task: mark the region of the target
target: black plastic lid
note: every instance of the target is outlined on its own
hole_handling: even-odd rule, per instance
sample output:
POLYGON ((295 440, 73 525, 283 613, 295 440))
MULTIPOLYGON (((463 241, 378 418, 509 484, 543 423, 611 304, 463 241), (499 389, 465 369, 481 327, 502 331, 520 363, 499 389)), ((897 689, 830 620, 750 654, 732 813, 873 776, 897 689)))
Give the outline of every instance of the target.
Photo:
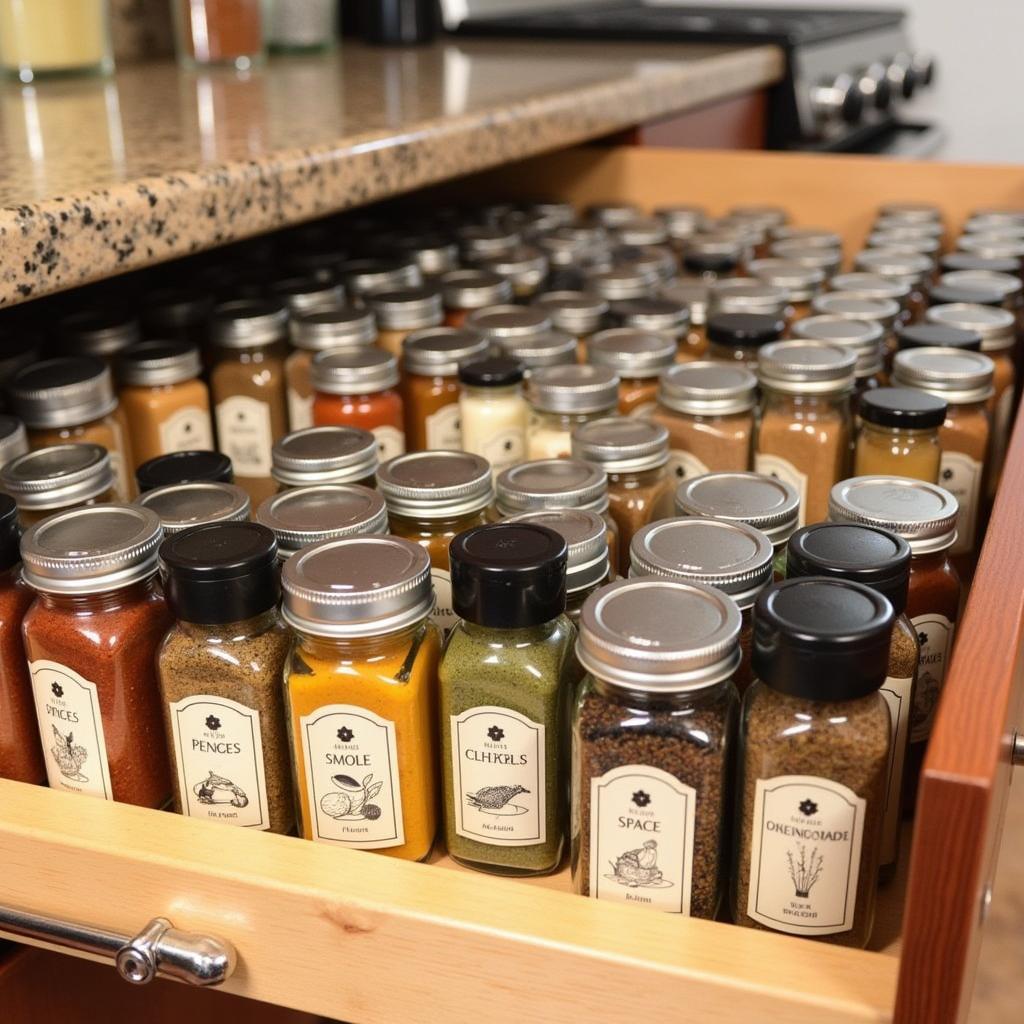
POLYGON ((898 327, 896 332, 899 350, 903 350, 934 346, 969 351, 981 351, 982 336, 977 332, 933 323, 918 323, 898 327))
POLYGON ((7 494, 0 493, 0 571, 6 571, 20 561, 20 541, 21 533, 19 525, 17 506, 13 499, 7 494))
POLYGON ((742 313, 720 313, 710 317, 707 322, 707 335, 710 340, 719 345, 738 347, 757 346, 778 340, 784 332, 785 322, 768 314, 742 313))
POLYGON ((910 429, 924 429, 938 427, 944 423, 948 407, 947 401, 929 393, 910 388, 884 387, 867 391, 860 395, 858 401, 858 413, 863 420, 876 425, 910 429))
POLYGON ((276 538, 271 530, 260 524, 248 522, 203 523, 164 539, 159 551, 166 598, 175 616, 182 621, 205 624, 220 624, 240 621, 262 613, 277 604, 280 594, 276 538))
POLYGON ((801 577, 770 586, 759 595, 755 605, 752 665, 759 679, 774 690, 793 696, 817 701, 842 701, 860 698, 878 690, 887 677, 891 634, 896 615, 890 602, 877 591, 861 584, 819 577, 801 577))
POLYGON ((821 576, 864 584, 881 593, 890 601, 897 616, 906 608, 912 550, 905 539, 878 527, 857 524, 825 522, 802 528, 790 538, 787 556, 787 578, 821 576))
POLYGON ((567 546, 563 536, 548 528, 534 523, 495 523, 474 528, 456 536, 449 546, 453 609, 457 615, 481 626, 506 629, 534 626, 550 621, 565 611, 567 546))
POLYGON ((929 305, 935 305, 957 303, 965 303, 995 306, 1001 306, 1004 300, 1003 290, 999 288, 985 287, 982 281, 968 285, 959 285, 937 284, 930 288, 928 294, 929 305))
POLYGON ((230 458, 221 452, 205 451, 182 451, 156 457, 141 464, 136 471, 136 478, 141 492, 172 484, 191 482, 233 482, 233 470, 230 458))
POLYGON ((1021 260, 1017 258, 982 257, 974 254, 960 251, 943 254, 940 259, 940 267, 943 272, 962 270, 985 270, 1014 275, 1018 275, 1021 270, 1021 260))
POLYGON ((523 365, 518 361, 502 357, 490 357, 465 364, 459 368, 459 378, 461 382, 474 386, 491 387, 506 386, 522 381, 524 374, 523 365))
POLYGON ((708 273, 727 273, 733 270, 740 264, 740 254, 728 252, 692 251, 684 254, 682 262, 685 269, 695 274, 708 273))

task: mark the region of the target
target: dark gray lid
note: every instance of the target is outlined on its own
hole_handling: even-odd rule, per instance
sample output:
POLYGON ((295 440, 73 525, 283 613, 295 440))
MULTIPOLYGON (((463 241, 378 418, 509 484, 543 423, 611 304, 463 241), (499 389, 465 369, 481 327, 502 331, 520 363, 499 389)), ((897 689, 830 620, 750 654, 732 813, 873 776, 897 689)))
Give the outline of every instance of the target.
POLYGON ((570 594, 592 587, 606 579, 610 570, 608 539, 608 527, 603 517, 595 511, 575 508, 562 508, 530 511, 510 517, 507 521, 535 523, 549 528, 560 534, 566 541, 568 552, 566 580, 566 591, 570 594))
POLYGON ((660 467, 668 461, 669 441, 667 429, 659 423, 636 417, 607 417, 579 425, 572 433, 572 457, 599 464, 607 473, 639 472, 660 467))
POLYGON ((206 523, 248 521, 251 510, 251 504, 248 494, 236 485, 219 482, 189 482, 157 488, 146 492, 137 499, 135 504, 153 510, 160 518, 165 535, 172 535, 190 527, 206 523))
POLYGON ((373 311, 364 307, 340 306, 331 308, 311 309, 293 317, 290 324, 291 341, 296 348, 316 352, 330 349, 357 348, 373 344, 377 335, 376 320, 373 311))
POLYGON ((535 334, 512 338, 504 338, 497 342, 503 355, 522 364, 526 370, 577 363, 577 340, 571 335, 559 330, 552 329, 535 334))
POLYGON ((477 455, 460 451, 433 450, 412 452, 394 457, 380 466, 377 475, 377 485, 391 513, 426 519, 441 519, 471 514, 480 511, 490 504, 494 493, 491 467, 487 460, 477 455))
POLYGON ((604 316, 608 311, 609 306, 607 300, 588 292, 565 290, 542 293, 533 300, 534 305, 542 308, 550 317, 555 328, 574 334, 590 334, 598 329, 604 316))
POLYGON ((106 364, 93 356, 69 356, 51 359, 32 364, 16 374, 10 386, 10 395, 15 411, 29 429, 41 429, 77 426, 106 416, 118 406, 110 370, 106 364))
POLYGON ((114 483, 114 473, 109 454, 103 446, 87 443, 69 443, 30 451, 15 457, 4 464, 0 472, 0 489, 14 498, 19 508, 34 510, 59 509, 89 501, 110 490, 114 483))
POLYGON ((383 350, 372 346, 357 349, 335 349, 318 352, 311 362, 311 380, 315 390, 331 394, 367 394, 395 387, 400 379, 396 357, 383 350))
POLYGON ((145 387, 161 387, 185 382, 196 378, 201 374, 203 367, 200 353, 197 347, 183 343, 168 341, 146 341, 131 346, 121 352, 118 362, 118 375, 122 385, 145 387))
POLYGON ((284 339, 287 333, 288 315, 284 305, 277 300, 265 299, 240 299, 218 304, 213 311, 211 321, 211 341, 218 347, 235 349, 265 346, 284 339))
POLYGON ((529 378, 526 397, 533 408, 543 412, 573 414, 587 414, 614 410, 618 403, 619 378, 615 371, 605 366, 581 365, 573 363, 564 365, 546 366, 536 369, 529 378))
POLYGON ((331 483, 343 484, 365 480, 376 471, 379 459, 379 451, 376 439, 370 431, 352 427, 333 426, 307 428, 293 432, 276 441, 272 449, 272 477, 280 483, 293 487, 331 483))
POLYGON ((677 513, 682 516, 696 516, 745 523, 764 533, 775 546, 785 543, 799 525, 800 497, 792 485, 775 477, 752 472, 714 472, 689 479, 683 482, 676 491, 675 502, 677 513))
POLYGON ((674 363, 678 345, 674 338, 662 333, 629 327, 623 327, 600 331, 593 335, 587 343, 587 358, 592 365, 610 368, 621 378, 658 378, 663 370, 674 363))
POLYGON ((892 383, 897 386, 916 387, 941 397, 951 405, 976 403, 987 400, 991 396, 994 365, 991 358, 981 353, 937 347, 924 347, 897 352, 893 360, 892 383))
POLYGON ((545 459, 524 462, 503 471, 496 479, 496 502, 499 512, 506 515, 528 510, 562 508, 579 508, 602 512, 608 508, 608 483, 606 474, 600 467, 575 459, 545 459))
POLYGON ((683 363, 671 367, 662 374, 658 398, 660 403, 671 410, 691 415, 729 415, 745 412, 755 407, 757 396, 757 379, 751 371, 740 365, 708 360, 683 363))
POLYGON ((852 389, 857 358, 856 353, 839 345, 807 340, 790 340, 770 343, 761 347, 758 354, 758 378, 762 386, 777 391, 792 394, 837 394, 852 389))
POLYGON ((485 357, 489 350, 489 341, 469 329, 438 326, 412 332, 404 339, 402 349, 404 367, 407 373, 428 376, 457 376, 460 364, 485 357))

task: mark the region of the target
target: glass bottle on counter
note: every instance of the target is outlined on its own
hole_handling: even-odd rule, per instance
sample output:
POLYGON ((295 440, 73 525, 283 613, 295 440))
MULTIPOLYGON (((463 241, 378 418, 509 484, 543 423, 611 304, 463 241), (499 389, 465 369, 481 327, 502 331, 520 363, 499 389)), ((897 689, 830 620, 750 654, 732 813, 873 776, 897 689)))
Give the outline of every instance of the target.
POLYGON ((163 535, 158 516, 151 509, 109 504, 54 514, 26 531, 21 544, 24 579, 37 595, 23 622, 23 633, 50 787, 152 808, 164 807, 172 791, 155 667, 155 654, 171 622, 157 579, 157 550, 163 535))
POLYGON ((173 5, 178 57, 184 63, 191 66, 226 65, 245 72, 264 57, 263 0, 174 0, 173 5))
POLYGON ((60 319, 57 326, 61 349, 65 354, 73 356, 92 356, 112 365, 126 350, 139 343, 141 336, 139 320, 133 315, 114 310, 90 308, 68 314, 60 319))
POLYGON ((379 460, 378 441, 370 431, 353 427, 325 426, 305 429, 288 434, 274 445, 272 453, 272 474, 280 490, 311 485, 359 483, 373 488, 379 460))
POLYGON ((123 414, 119 408, 109 368, 93 356, 56 358, 33 364, 17 374, 10 385, 11 400, 15 411, 27 428, 30 446, 34 448, 61 446, 70 442, 100 445, 108 451, 115 478, 115 495, 123 501, 134 495, 134 483, 131 477, 132 456, 123 414))
POLYGON ((403 342, 402 391, 407 446, 412 451, 435 449, 457 450, 463 446, 459 405, 460 386, 458 376, 459 365, 485 358, 489 349, 489 342, 469 330, 446 327, 436 327, 410 333, 403 342))
POLYGON ((251 511, 251 504, 248 494, 236 485, 220 482, 191 482, 160 487, 144 492, 134 504, 153 510, 160 518, 165 537, 176 534, 193 526, 209 523, 248 521, 251 511))
POLYGON ((794 324, 792 334, 795 339, 823 342, 849 349, 856 356, 853 405, 859 410, 860 396, 882 385, 885 368, 885 334, 881 325, 872 321, 823 314, 808 317, 794 324))
POLYGON ((894 612, 886 597, 863 585, 835 580, 806 578, 776 584, 759 597, 755 614, 754 669, 758 677, 744 697, 740 726, 739 793, 731 908, 735 923, 855 947, 866 946, 872 929, 890 753, 890 714, 879 690, 886 680, 894 612), (813 831, 814 840, 798 838, 813 831))
POLYGON ((803 265, 797 262, 777 257, 767 257, 751 261, 747 268, 749 274, 754 278, 776 288, 783 289, 787 292, 789 312, 787 319, 794 323, 812 315, 812 303, 820 293, 824 285, 826 275, 822 269, 803 265))
POLYGON ((83 506, 106 503, 114 500, 115 479, 109 454, 100 444, 74 443, 36 449, 15 458, 0 468, 0 490, 12 497, 17 505, 20 524, 25 528, 55 513, 83 506))
POLYGON ((903 814, 913 815, 921 767, 945 680, 961 603, 961 580, 948 555, 955 540, 958 506, 955 497, 942 487, 904 477, 861 476, 837 484, 830 498, 830 519, 835 522, 856 523, 882 528, 905 539, 911 547, 910 577, 906 611, 921 644, 917 684, 911 712, 903 798, 903 814))
POLYGON ((276 610, 280 595, 276 542, 271 531, 254 523, 215 523, 196 527, 163 542, 160 553, 166 599, 176 621, 160 645, 157 662, 167 739, 170 748, 176 812, 203 820, 285 834, 294 830, 293 795, 280 681, 292 638, 276 610))
POLYGON ((442 325, 444 315, 441 292, 432 285, 420 285, 401 289, 370 292, 366 299, 376 318, 378 329, 377 344, 397 359, 401 358, 404 340, 412 332, 442 325))
POLYGON ((315 395, 312 417, 316 426, 342 426, 360 428, 371 432, 377 440, 380 460, 385 460, 405 452, 404 413, 402 400, 398 390, 399 374, 396 356, 371 346, 354 350, 331 350, 320 352, 314 357, 311 367, 311 377, 315 395))
POLYGON ((820 342, 796 340, 771 344, 760 351, 758 374, 763 393, 761 415, 755 443, 754 468, 757 472, 777 476, 792 485, 801 498, 800 526, 826 519, 830 487, 847 475, 851 452, 852 419, 849 399, 853 390, 856 356, 846 348, 820 342))
POLYGON ((536 524, 498 523, 472 529, 456 537, 451 546, 453 608, 460 619, 451 632, 439 671, 446 846, 453 859, 472 868, 508 875, 543 875, 559 867, 564 843, 567 789, 560 774, 565 762, 566 710, 577 672, 573 655, 575 629, 564 614, 567 544, 558 533, 536 524))
POLYGON ((436 686, 441 635, 429 618, 434 601, 428 553, 417 544, 395 537, 361 537, 321 542, 290 557, 282 569, 283 617, 297 635, 285 669, 285 700, 302 837, 415 861, 424 859, 431 850, 437 826, 436 686))
POLYGON ((231 459, 236 483, 248 492, 254 505, 274 492, 276 484, 271 475, 271 453, 274 442, 288 432, 284 372, 287 313, 277 301, 243 299, 224 303, 215 308, 211 325, 211 336, 215 351, 215 364, 209 377, 214 404, 219 448, 231 459))
POLYGON ((586 345, 589 337, 601 328, 609 310, 609 303, 599 296, 584 291, 563 290, 543 293, 533 300, 550 318, 554 328, 572 336, 577 340, 577 359, 581 362, 586 361, 586 345))
POLYGON ((945 421, 948 407, 944 400, 928 393, 908 388, 880 388, 863 396, 858 406, 862 427, 856 443, 854 466, 854 475, 894 475, 914 478, 933 483, 939 483, 941 453, 939 430, 945 421))
POLYGON ((629 577, 658 576, 690 583, 706 584, 730 596, 741 612, 742 626, 739 636, 741 658, 733 673, 734 682, 742 695, 752 680, 751 659, 752 611, 757 595, 774 580, 774 548, 769 538, 758 530, 738 520, 724 520, 696 517, 677 517, 650 523, 636 534, 631 545, 629 577))
POLYGON ((707 919, 716 918, 727 872, 726 824, 731 814, 732 745, 739 702, 731 677, 738 660, 739 614, 732 599, 708 587, 658 579, 636 579, 614 583, 585 603, 576 653, 587 674, 577 692, 572 715, 571 794, 571 859, 574 890, 583 895, 707 919))
POLYGON ((197 348, 176 342, 146 341, 124 350, 118 359, 118 374, 121 385, 120 400, 132 439, 132 452, 136 464, 176 451, 213 449, 214 445, 208 388, 199 378, 202 371, 201 355, 197 348))
POLYGON ((140 493, 171 484, 200 481, 233 483, 233 469, 230 459, 219 451, 181 451, 158 457, 145 462, 137 468, 135 476, 140 493))
POLYGON ((462 328, 468 315, 474 310, 510 302, 512 298, 512 286, 510 281, 502 275, 486 270, 459 269, 447 272, 441 276, 442 299, 445 312, 445 326, 462 328))
POLYGON ((285 376, 287 392, 289 427, 293 431, 313 426, 313 408, 314 396, 311 378, 311 365, 315 354, 329 350, 357 350, 372 345, 377 337, 376 321, 373 312, 363 307, 349 306, 339 306, 329 309, 314 309, 292 317, 290 325, 290 339, 294 348, 285 361, 285 376))
POLYGON ((613 369, 604 366, 574 365, 545 367, 533 372, 527 384, 526 394, 530 407, 530 418, 527 437, 527 457, 531 460, 568 457, 572 450, 572 432, 581 425, 615 413, 618 404, 620 381, 613 369))
POLYGON ((785 329, 785 322, 771 315, 751 313, 721 313, 708 316, 707 335, 709 342, 707 357, 712 360, 738 364, 752 370, 757 368, 759 352, 762 346, 780 340, 785 329))
POLYGON ((0 413, 0 468, 18 456, 25 454, 29 450, 27 434, 24 424, 15 417, 0 413))
POLYGON ((114 65, 109 22, 108 0, 60 0, 46 4, 1 0, 0 5, 0 68, 27 84, 40 76, 62 76, 74 73, 110 73, 114 65))
POLYGON ((452 609, 449 544, 457 534, 487 522, 486 511, 493 497, 493 479, 490 465, 480 456, 458 451, 411 452, 384 463, 378 473, 378 487, 387 504, 391 533, 422 545, 430 556, 432 581, 436 598, 432 619, 444 631, 454 625, 457 617, 452 609))
POLYGON ((664 426, 645 419, 611 417, 592 421, 576 429, 572 436, 572 457, 599 465, 608 476, 609 511, 619 527, 618 573, 626 576, 630 565, 630 544, 635 533, 653 520, 672 515, 674 483, 668 476, 668 432, 664 426))
POLYGON ((615 372, 619 379, 618 412, 623 415, 646 416, 653 412, 659 387, 659 378, 663 371, 674 364, 678 348, 676 338, 652 331, 624 327, 601 331, 591 338, 588 347, 588 361, 593 366, 606 368, 615 372))
POLYGON ((465 451, 482 456, 490 463, 495 476, 506 468, 522 461, 526 457, 528 408, 522 393, 523 367, 517 362, 500 356, 463 364, 459 369, 462 446, 465 451))

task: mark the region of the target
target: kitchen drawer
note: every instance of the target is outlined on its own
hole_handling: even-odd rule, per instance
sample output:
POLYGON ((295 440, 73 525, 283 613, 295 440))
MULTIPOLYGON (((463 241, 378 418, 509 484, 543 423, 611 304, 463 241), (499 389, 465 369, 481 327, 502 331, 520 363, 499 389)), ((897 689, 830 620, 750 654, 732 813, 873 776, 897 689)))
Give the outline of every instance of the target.
MULTIPOLYGON (((454 868, 441 853, 424 865, 215 825, 11 783, 0 783, 0 902, 34 912, 131 933, 158 913, 187 929, 221 935, 236 945, 240 965, 225 988, 240 995, 362 1024, 432 1021, 552 1022, 575 1018, 601 1024, 636 1016, 651 1024, 703 1017, 720 1021, 779 1020, 810 1023, 896 1020, 901 1024, 944 1024, 965 1018, 1010 775, 1010 747, 1020 714, 1024 605, 1024 424, 1017 422, 1009 460, 954 655, 926 766, 912 847, 898 879, 883 891, 873 949, 859 951, 571 896, 567 872, 530 882, 489 877, 454 868)), ((568 197, 579 202, 632 199, 646 206, 675 202, 702 202, 716 213, 735 203, 781 203, 802 223, 834 227, 858 245, 879 201, 910 198, 939 201, 955 223, 975 206, 1024 202, 1024 176, 1017 169, 957 167, 844 158, 592 148, 547 156, 455 185, 457 195, 568 197)))

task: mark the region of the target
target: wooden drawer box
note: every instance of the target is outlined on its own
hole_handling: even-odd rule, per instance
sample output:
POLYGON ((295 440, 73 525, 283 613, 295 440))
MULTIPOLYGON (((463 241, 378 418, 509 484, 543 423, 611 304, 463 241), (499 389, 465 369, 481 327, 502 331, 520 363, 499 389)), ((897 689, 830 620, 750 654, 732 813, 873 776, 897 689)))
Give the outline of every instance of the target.
MULTIPOLYGON (((1010 747, 1020 714, 1024 603, 1024 419, 1017 421, 1007 469, 962 625, 927 761, 909 864, 884 894, 873 950, 858 951, 571 896, 568 874, 532 881, 498 879, 456 869, 439 854, 426 866, 279 837, 221 828, 176 816, 0 782, 0 904, 131 933, 156 914, 166 915, 179 927, 221 935, 236 944, 240 964, 227 990, 302 1010, 366 1024, 448 1020, 617 1022, 637 1015, 650 1024, 682 1020, 897 1021, 901 1024, 942 1024, 966 1017, 986 889, 992 877, 1010 773, 1010 747)), ((644 206, 695 201, 718 213, 735 203, 780 203, 801 223, 833 227, 858 246, 880 201, 911 198, 938 201, 955 225, 975 206, 1024 203, 1024 172, 1006 167, 973 168, 844 158, 594 148, 555 154, 454 186, 458 194, 551 196, 579 201, 632 200, 644 206)))

